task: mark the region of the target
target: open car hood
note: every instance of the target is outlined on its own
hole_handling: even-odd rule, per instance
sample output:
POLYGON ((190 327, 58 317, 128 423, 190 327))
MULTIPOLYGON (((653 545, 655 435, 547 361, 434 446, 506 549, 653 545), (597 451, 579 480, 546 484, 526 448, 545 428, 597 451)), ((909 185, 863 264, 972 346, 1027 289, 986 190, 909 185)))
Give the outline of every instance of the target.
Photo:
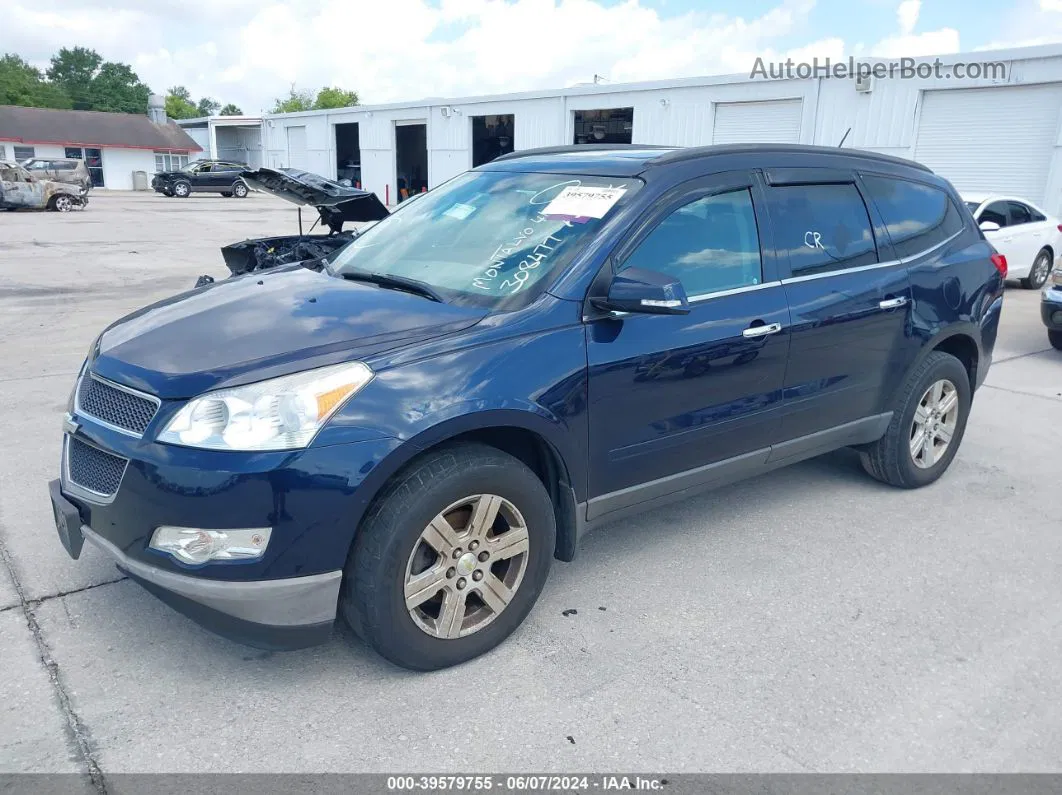
POLYGON ((382 220, 390 213, 374 193, 345 186, 313 173, 291 168, 275 169, 264 168, 242 171, 241 177, 253 187, 279 197, 300 206, 314 206, 319 210, 322 223, 333 232, 341 231, 344 222, 365 222, 382 220))

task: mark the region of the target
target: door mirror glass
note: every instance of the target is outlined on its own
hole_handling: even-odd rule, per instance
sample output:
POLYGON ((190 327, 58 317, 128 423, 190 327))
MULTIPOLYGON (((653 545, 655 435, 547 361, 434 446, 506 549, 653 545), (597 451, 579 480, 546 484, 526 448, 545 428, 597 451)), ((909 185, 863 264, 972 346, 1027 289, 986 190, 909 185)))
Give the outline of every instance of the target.
POLYGON ((990 220, 980 221, 979 228, 984 232, 991 232, 998 231, 1002 228, 997 222, 990 220))
POLYGON ((681 282, 668 274, 637 268, 628 268, 614 276, 609 287, 607 297, 592 299, 591 303, 598 308, 610 311, 646 314, 688 314, 689 308, 686 294, 681 282))

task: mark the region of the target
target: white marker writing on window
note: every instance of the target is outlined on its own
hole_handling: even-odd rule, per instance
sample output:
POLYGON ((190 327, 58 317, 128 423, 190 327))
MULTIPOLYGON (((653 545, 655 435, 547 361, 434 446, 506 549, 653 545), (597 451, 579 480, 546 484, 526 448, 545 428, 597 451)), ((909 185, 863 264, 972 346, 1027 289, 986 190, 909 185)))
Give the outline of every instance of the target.
POLYGON ((820 249, 825 250, 825 249, 821 242, 821 234, 816 231, 809 231, 805 233, 804 240, 805 246, 815 249, 820 249))

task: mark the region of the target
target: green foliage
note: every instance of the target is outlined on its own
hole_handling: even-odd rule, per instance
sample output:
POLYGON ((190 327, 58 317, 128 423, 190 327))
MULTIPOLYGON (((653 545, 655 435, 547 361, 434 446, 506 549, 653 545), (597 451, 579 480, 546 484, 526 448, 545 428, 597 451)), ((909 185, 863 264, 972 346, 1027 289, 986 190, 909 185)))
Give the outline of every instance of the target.
POLYGON ((71 99, 57 86, 44 80, 40 71, 15 54, 7 54, 0 58, 0 105, 13 105, 52 108, 72 108, 71 99))
POLYGON ((201 117, 210 116, 216 114, 221 106, 220 103, 213 99, 208 97, 203 97, 197 104, 197 114, 201 117))
POLYGON ((324 87, 318 92, 314 105, 314 109, 324 109, 339 108, 355 106, 359 104, 359 99, 358 94, 354 91, 348 91, 335 87, 324 87))
POLYGON ((52 57, 47 72, 48 79, 63 90, 70 98, 75 109, 93 109, 92 91, 94 79, 103 62, 103 57, 93 50, 81 47, 75 47, 71 49, 62 48, 52 57))
POLYGON ((194 118, 201 115, 197 107, 191 100, 189 91, 183 86, 174 86, 168 90, 165 100, 165 108, 167 116, 172 119, 181 119, 194 118))
POLYGON ((221 108, 219 112, 220 115, 227 116, 243 115, 243 111, 239 107, 232 103, 228 103, 221 108))
MULTIPOLYGON (((151 90, 127 64, 106 61, 94 50, 83 47, 61 48, 51 59, 48 69, 43 73, 16 54, 10 53, 0 57, 0 105, 15 105, 32 107, 76 109, 145 114, 151 90)), ((222 105, 212 98, 204 97, 196 104, 185 86, 173 86, 166 96, 166 113, 171 118, 178 119, 213 115, 222 105)), ((241 115, 241 110, 230 103, 222 110, 230 115, 241 115)))
POLYGON ((297 91, 292 87, 287 98, 277 99, 271 113, 287 113, 312 110, 314 106, 314 97, 312 93, 308 91, 297 91))
POLYGON ((360 104, 358 94, 354 91, 348 91, 335 87, 324 87, 314 95, 310 90, 296 90, 293 85, 287 97, 277 99, 271 113, 288 113, 304 111, 350 107, 360 104))
POLYGON ((151 91, 128 65, 114 62, 104 62, 91 82, 88 94, 92 110, 128 113, 145 113, 151 91))

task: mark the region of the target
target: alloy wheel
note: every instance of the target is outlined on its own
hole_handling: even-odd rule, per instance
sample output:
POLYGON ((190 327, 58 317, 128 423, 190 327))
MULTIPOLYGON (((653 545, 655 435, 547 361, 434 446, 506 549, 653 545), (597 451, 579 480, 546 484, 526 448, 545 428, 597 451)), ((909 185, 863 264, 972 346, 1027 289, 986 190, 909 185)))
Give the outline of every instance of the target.
POLYGON ((915 466, 924 469, 929 469, 939 462, 950 446, 958 423, 959 403, 959 395, 956 387, 950 380, 942 379, 932 384, 923 394, 915 411, 910 434, 910 452, 915 466))
POLYGON ((437 514, 415 542, 405 570, 404 587, 405 606, 417 627, 432 637, 454 639, 475 633, 491 623, 509 604, 520 586, 527 568, 529 549, 528 529, 520 511, 508 500, 494 494, 477 494, 455 502, 437 514))
POLYGON ((68 212, 73 208, 73 203, 70 197, 66 195, 58 195, 55 200, 55 209, 60 212, 68 212))
POLYGON ((1050 258, 1042 252, 1035 261, 1029 276, 1029 282, 1034 288, 1038 288, 1043 285, 1046 281, 1051 269, 1050 258))

